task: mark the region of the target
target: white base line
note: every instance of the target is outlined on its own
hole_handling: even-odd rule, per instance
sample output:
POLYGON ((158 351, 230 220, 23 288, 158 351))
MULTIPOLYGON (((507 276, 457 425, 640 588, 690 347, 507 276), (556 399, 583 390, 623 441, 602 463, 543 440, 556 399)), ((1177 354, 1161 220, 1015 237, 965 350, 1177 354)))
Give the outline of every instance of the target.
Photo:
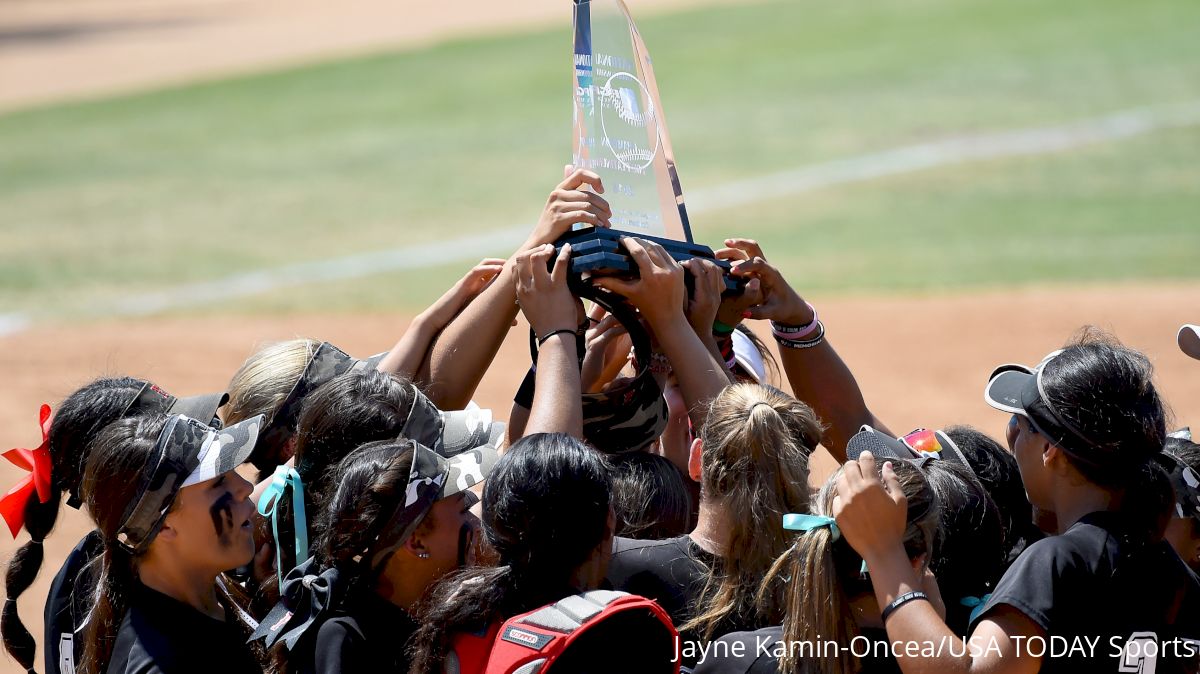
MULTIPOLYGON (((1131 138, 1162 129, 1200 125, 1200 100, 1177 105, 1136 108, 1065 124, 957 137, 811 165, 688 193, 688 210, 694 214, 721 210, 794 195, 828 187, 976 161, 1060 152, 1105 142, 1131 138)), ((316 282, 359 278, 387 272, 431 268, 462 260, 473 260, 515 247, 529 231, 530 225, 519 225, 452 239, 238 274, 217 280, 183 285, 168 290, 136 295, 94 309, 87 314, 106 316, 142 316, 173 308, 213 303, 316 282)), ((0 313, 0 337, 21 331, 32 324, 31 316, 0 313)))

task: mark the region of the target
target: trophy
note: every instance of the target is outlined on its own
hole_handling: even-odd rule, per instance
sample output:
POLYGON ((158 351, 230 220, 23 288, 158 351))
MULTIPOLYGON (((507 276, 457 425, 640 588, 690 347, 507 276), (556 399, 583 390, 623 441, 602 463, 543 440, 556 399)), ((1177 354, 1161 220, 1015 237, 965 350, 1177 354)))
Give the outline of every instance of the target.
MULTIPOLYGON (((612 208, 611 229, 582 226, 561 238, 556 244, 572 244, 572 276, 582 279, 597 275, 637 276, 637 266, 618 241, 625 235, 656 241, 679 262, 696 256, 712 260, 728 272, 729 262, 715 259, 712 249, 694 242, 649 54, 622 0, 574 0, 574 74, 573 165, 598 173, 605 186, 605 197, 612 208)), ((726 292, 738 292, 741 284, 726 273, 726 292)))

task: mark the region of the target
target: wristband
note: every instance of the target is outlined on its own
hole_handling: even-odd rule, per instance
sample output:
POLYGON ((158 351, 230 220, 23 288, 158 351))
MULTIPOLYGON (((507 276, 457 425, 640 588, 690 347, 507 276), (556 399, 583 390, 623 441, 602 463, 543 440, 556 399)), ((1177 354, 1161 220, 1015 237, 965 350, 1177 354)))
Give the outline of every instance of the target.
POLYGON ((736 327, 725 324, 718 320, 714 320, 712 330, 715 335, 726 336, 731 335, 735 328, 736 327))
POLYGON ((800 339, 815 331, 819 323, 817 311, 812 305, 806 302, 806 306, 813 312, 813 318, 810 322, 800 326, 791 326, 779 323, 775 321, 771 321, 773 331, 777 337, 781 337, 787 339, 800 339))
POLYGON ((823 324, 818 321, 816 324, 817 328, 817 332, 816 336, 806 340, 800 340, 787 337, 782 337, 777 333, 774 334, 776 342, 782 347, 797 349, 806 349, 814 347, 820 344, 824 341, 825 331, 823 324))
POLYGON ((541 347, 546 341, 555 336, 561 334, 569 334, 573 336, 577 335, 575 328, 564 328, 562 329, 554 330, 537 339, 538 346, 541 347))
POLYGON ((885 623, 889 616, 902 605, 914 600, 922 600, 929 601, 929 597, 922 591, 917 590, 905 593, 899 596, 885 607, 881 613, 881 622, 885 623))

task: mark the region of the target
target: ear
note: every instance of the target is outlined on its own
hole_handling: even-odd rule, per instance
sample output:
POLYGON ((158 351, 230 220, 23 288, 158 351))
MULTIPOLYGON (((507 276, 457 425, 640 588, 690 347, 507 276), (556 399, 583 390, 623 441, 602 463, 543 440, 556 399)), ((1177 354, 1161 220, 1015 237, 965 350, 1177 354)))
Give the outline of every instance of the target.
POLYGON ((422 561, 428 559, 429 551, 422 537, 415 530, 405 542, 401 548, 413 557, 422 561))
POLYGON ((175 522, 176 518, 175 513, 170 513, 164 520, 159 532, 155 535, 154 540, 164 540, 168 541, 176 539, 179 534, 179 528, 175 526, 175 522))
POLYGON ((1052 444, 1045 440, 1041 440, 1042 447, 1043 465, 1048 467, 1058 458, 1062 455, 1062 450, 1057 446, 1052 444))
POLYGON ((688 462, 688 472, 691 479, 696 482, 701 482, 702 474, 702 442, 700 438, 695 438, 691 443, 688 462))

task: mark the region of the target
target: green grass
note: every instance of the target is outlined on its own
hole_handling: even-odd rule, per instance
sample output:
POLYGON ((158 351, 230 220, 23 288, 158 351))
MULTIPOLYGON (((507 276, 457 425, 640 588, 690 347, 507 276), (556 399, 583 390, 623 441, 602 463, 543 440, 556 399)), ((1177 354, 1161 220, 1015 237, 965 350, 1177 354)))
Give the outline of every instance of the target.
MULTIPOLYGON (((393 247, 533 220, 569 154, 569 31, 565 14, 563 30, 464 42, 106 100, 0 115, 0 311, 85 312, 126 295, 295 262, 393 247)), ((785 0, 647 18, 638 24, 652 54, 686 192, 815 162, 962 134, 1064 122, 1132 107, 1200 99, 1200 4, 1190 0, 884 0, 867 4, 785 0)), ((904 290, 1123 279, 1196 278, 1186 252, 1200 250, 1200 130, 1169 130, 1062 154, 970 164, 834 188, 693 218, 699 239, 712 242, 734 232, 758 237, 812 289, 904 290)), ((237 300, 214 310, 269 311, 387 309, 412 310, 437 295, 466 264, 422 273, 397 273, 237 300)))

